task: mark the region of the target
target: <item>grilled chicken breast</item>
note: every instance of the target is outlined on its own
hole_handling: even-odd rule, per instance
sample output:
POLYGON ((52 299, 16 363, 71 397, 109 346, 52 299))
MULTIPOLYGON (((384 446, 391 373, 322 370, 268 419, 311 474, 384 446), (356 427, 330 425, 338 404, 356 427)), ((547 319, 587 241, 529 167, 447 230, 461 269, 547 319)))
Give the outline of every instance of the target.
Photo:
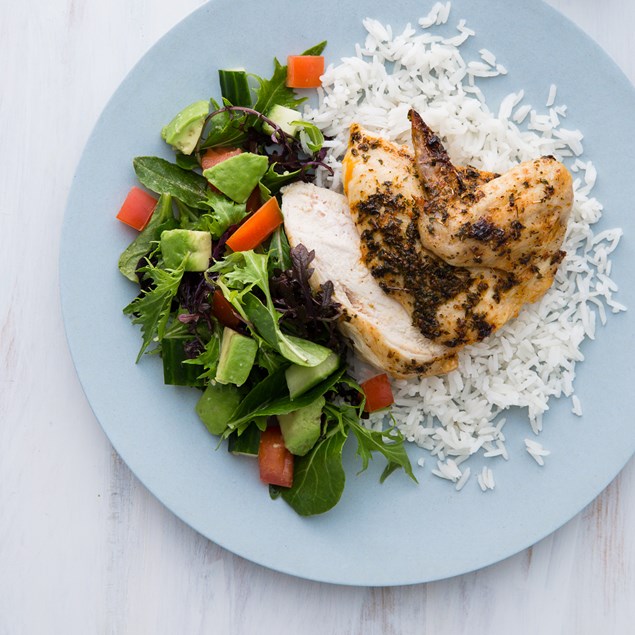
POLYGON ((450 264, 461 266, 480 265, 516 273, 521 277, 528 268, 552 281, 559 256, 573 199, 571 177, 565 166, 549 155, 520 164, 501 176, 468 168, 457 168, 451 162, 440 141, 414 110, 410 112, 416 169, 426 197, 417 223, 422 245, 450 264))
POLYGON ((349 205, 345 197, 335 192, 304 183, 296 183, 284 189, 282 205, 286 233, 292 246, 302 243, 307 249, 316 251, 312 265, 314 272, 310 282, 316 290, 329 279, 334 285, 334 298, 344 308, 344 316, 340 323, 341 330, 352 342, 358 354, 372 365, 385 370, 395 377, 440 374, 454 369, 457 364, 456 355, 444 345, 430 341, 414 326, 409 313, 397 300, 384 292, 361 259, 360 238, 350 213, 349 205))
POLYGON ((558 264, 564 255, 560 250, 572 199, 571 180, 565 168, 549 157, 522 165, 503 177, 469 168, 453 166, 440 142, 413 113, 413 137, 415 153, 366 132, 356 125, 352 125, 348 151, 344 160, 344 186, 353 218, 360 234, 362 259, 384 291, 399 301, 409 313, 415 325, 425 337, 454 351, 465 345, 482 340, 518 313, 523 304, 537 300, 551 285, 558 264))
POLYGON ((334 283, 334 297, 345 308, 341 329, 364 359, 396 377, 441 374, 457 367, 457 350, 468 344, 480 341, 517 315, 523 304, 536 301, 550 288, 558 265, 564 256, 561 247, 573 198, 570 174, 551 156, 518 165, 503 176, 452 164, 440 141, 415 112, 411 111, 414 152, 368 133, 355 124, 351 127, 348 151, 343 162, 344 195, 299 182, 284 189, 282 209, 291 246, 301 243, 315 252, 313 284, 316 289, 328 279, 334 283))

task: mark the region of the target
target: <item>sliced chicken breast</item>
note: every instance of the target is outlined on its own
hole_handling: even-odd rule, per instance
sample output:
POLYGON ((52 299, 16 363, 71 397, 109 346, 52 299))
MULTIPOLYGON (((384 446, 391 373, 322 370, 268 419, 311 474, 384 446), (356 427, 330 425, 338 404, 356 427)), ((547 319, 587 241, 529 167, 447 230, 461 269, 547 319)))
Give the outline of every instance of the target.
POLYGON ((427 339, 412 323, 410 313, 394 298, 385 293, 361 259, 360 237, 351 215, 347 199, 338 193, 306 183, 296 183, 283 190, 282 208, 287 236, 292 247, 301 244, 315 253, 311 283, 316 290, 329 279, 334 284, 334 299, 342 305, 344 312, 340 327, 344 335, 350 339, 358 355, 371 364, 399 378, 441 374, 453 370, 457 365, 456 354, 444 345, 427 339))

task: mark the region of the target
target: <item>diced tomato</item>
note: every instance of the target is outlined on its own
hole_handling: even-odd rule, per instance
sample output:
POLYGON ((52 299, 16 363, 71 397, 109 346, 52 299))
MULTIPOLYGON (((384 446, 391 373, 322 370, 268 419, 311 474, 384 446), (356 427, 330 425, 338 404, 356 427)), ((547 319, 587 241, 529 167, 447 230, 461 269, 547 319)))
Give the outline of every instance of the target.
POLYGON ((276 199, 277 198, 273 197, 265 203, 234 232, 228 239, 226 244, 235 252, 253 249, 262 243, 283 222, 283 217, 276 199))
POLYGON ((201 166, 204 171, 223 161, 239 154, 243 151, 239 148, 227 147, 217 147, 208 149, 201 157, 201 166))
POLYGON ((258 458, 260 478, 263 482, 284 487, 291 487, 293 483, 293 475, 294 461, 293 456, 285 446, 280 428, 277 425, 266 429, 261 435, 258 454, 258 458))
POLYGON ((157 199, 138 187, 132 187, 116 217, 119 220, 139 231, 144 229, 151 217, 157 203, 157 199))
POLYGON ((218 289, 216 289, 213 294, 212 307, 212 313, 219 321, 223 325, 234 329, 240 325, 241 321, 237 314, 235 312, 231 304, 224 296, 222 292, 218 289))
POLYGON ((394 403, 394 399, 391 386, 387 374, 382 374, 374 377, 360 384, 364 392, 366 399, 364 410, 367 412, 373 412, 387 407, 394 403))
POLYGON ((286 86, 293 88, 316 88, 321 86, 321 77, 324 73, 325 64, 323 56, 298 55, 296 56, 288 56, 287 65, 287 75, 286 86))

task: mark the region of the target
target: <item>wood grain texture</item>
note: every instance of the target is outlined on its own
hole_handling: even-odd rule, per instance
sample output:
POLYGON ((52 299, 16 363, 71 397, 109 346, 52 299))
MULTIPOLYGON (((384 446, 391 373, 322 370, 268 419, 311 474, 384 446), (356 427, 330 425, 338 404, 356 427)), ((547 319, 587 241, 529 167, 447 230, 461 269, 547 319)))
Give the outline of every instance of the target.
MULTIPOLYGON (((272 572, 235 556, 198 535, 161 506, 134 477, 112 449, 88 406, 68 354, 60 313, 57 258, 65 202, 79 156, 93 124, 112 92, 135 62, 170 27, 202 3, 198 0, 112 0, 106 3, 83 0, 0 2, 0 146, 3 150, 0 195, 0 533, 0 635, 147 633, 224 634, 276 633, 384 635, 410 633, 465 635, 474 633, 623 634, 635 632, 635 465, 633 461, 595 502, 557 532, 522 553, 483 570, 441 582, 395 588, 347 588, 309 582, 272 572)), ((628 26, 635 23, 635 4, 628 0, 551 0, 551 4, 572 18, 610 53, 633 82, 635 78, 635 41, 628 26)))

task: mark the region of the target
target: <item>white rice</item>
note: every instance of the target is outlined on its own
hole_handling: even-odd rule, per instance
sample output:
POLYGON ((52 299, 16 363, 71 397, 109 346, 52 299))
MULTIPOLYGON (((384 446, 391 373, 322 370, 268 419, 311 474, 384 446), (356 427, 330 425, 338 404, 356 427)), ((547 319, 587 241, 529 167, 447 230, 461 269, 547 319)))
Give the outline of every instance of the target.
MULTIPOLYGON (((598 175, 591 161, 579 158, 583 153, 583 133, 561 126, 568 109, 563 105, 554 106, 558 88, 551 84, 544 113, 525 103, 522 89, 505 97, 497 108, 489 108, 477 83, 507 72, 490 50, 481 47, 478 59, 466 59, 459 47, 475 34, 462 19, 456 26, 458 35, 447 37, 436 31, 446 31, 450 13, 450 3, 437 2, 426 17, 419 19, 419 30, 408 24, 400 34, 372 19, 365 19, 366 41, 355 46, 356 54, 325 70, 318 109, 307 109, 306 115, 329 137, 327 162, 335 171, 333 178, 322 170, 317 183, 341 191, 341 160, 346 149, 349 125, 355 122, 397 143, 411 143, 407 110, 415 107, 429 126, 441 136, 453 162, 500 173, 525 160, 548 154, 566 162, 574 174, 575 201, 563 248, 568 252, 548 293, 535 304, 524 307, 519 316, 485 341, 461 350, 458 369, 445 376, 395 381, 393 416, 403 435, 438 459, 432 473, 461 489, 469 477, 469 467, 462 471, 458 466, 477 452, 491 459, 509 458, 502 430, 506 420, 496 418, 510 407, 525 408, 532 431, 538 435, 551 397, 570 397, 574 414, 582 416, 581 401, 573 394, 576 363, 583 360, 580 345, 585 338, 594 338, 598 324, 605 324, 607 309, 616 314, 626 308, 613 297, 618 290, 611 278, 611 254, 619 244, 621 229, 609 229, 595 235, 590 227, 600 219, 603 206, 590 195, 598 175)), ((527 452, 542 466, 547 452, 539 443, 526 439, 527 452)), ((485 466, 476 480, 483 491, 495 488, 492 471, 485 466)))

